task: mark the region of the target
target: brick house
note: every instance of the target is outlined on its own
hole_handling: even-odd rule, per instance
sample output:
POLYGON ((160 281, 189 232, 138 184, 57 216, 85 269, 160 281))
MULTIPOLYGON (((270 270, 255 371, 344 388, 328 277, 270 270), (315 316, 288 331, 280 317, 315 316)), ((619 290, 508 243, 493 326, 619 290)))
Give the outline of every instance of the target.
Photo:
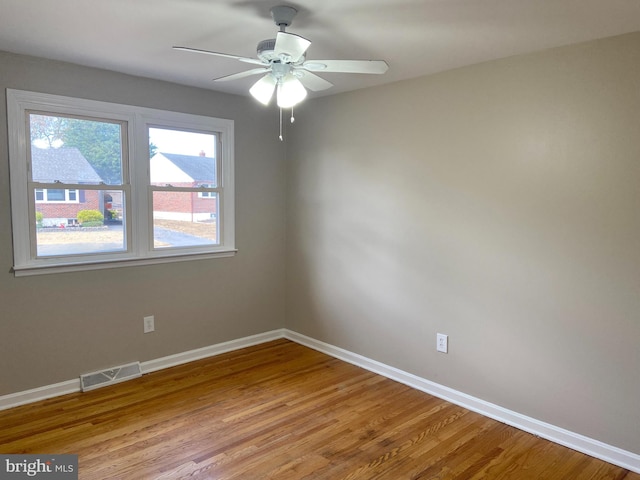
MULTIPOLYGON (((150 177, 152 185, 170 185, 177 187, 212 186, 216 185, 216 162, 214 158, 207 157, 203 151, 198 156, 164 153, 158 152, 150 159, 150 177)), ((206 192, 154 192, 153 200, 154 212, 154 218, 198 222, 208 221, 215 217, 217 209, 216 193, 206 192)))
MULTIPOLYGON (((98 184, 103 180, 76 147, 48 148, 44 149, 31 146, 31 161, 32 177, 35 182, 52 183, 57 182, 77 184, 98 184)), ((43 216, 42 225, 47 226, 65 226, 77 224, 77 213, 82 210, 103 210, 103 203, 101 192, 96 190, 66 189, 35 189, 36 212, 40 212, 43 216)))

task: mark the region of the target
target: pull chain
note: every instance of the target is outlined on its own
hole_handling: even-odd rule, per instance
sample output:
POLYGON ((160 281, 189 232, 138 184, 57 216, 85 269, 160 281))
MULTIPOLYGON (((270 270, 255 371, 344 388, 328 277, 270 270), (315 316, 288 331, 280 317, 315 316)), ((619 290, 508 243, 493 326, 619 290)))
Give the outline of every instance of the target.
MULTIPOLYGON (((284 140, 283 133, 283 112, 282 108, 279 108, 279 140, 282 141, 284 140)), ((293 106, 291 109, 291 113, 290 122, 293 123, 295 122, 294 112, 293 111, 293 106)))

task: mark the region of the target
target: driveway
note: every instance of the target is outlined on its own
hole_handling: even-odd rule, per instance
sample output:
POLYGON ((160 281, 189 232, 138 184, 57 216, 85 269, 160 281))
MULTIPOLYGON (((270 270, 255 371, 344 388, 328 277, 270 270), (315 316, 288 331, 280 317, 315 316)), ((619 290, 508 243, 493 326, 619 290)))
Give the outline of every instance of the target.
MULTIPOLYGON (((37 250, 38 256, 50 256, 113 252, 124 251, 124 238, 122 225, 111 225, 106 229, 88 231, 72 228, 60 229, 38 233, 38 245, 37 250)), ((212 240, 160 227, 154 227, 155 248, 182 247, 208 245, 214 244, 212 240)))

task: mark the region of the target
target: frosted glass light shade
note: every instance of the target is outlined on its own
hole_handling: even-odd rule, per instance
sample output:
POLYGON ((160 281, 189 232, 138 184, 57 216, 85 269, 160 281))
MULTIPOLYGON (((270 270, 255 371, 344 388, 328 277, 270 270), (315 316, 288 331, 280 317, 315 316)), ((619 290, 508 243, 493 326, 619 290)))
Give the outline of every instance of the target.
POLYGON ((268 105, 272 97, 276 87, 276 80, 271 74, 267 74, 259 80, 251 87, 249 91, 252 96, 261 103, 265 105, 268 105))
POLYGON ((307 96, 307 92, 300 80, 291 74, 287 74, 278 85, 277 94, 277 103, 280 108, 290 108, 292 107, 301 101, 307 96))

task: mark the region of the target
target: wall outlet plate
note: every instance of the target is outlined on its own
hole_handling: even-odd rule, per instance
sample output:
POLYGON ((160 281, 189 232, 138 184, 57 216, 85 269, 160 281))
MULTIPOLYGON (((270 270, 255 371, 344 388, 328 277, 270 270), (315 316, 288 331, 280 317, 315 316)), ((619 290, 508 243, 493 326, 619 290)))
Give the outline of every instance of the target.
POLYGON ((143 329, 144 333, 149 333, 155 331, 155 329, 154 316, 145 316, 143 319, 143 329))
POLYGON ((444 353, 448 353, 448 335, 439 333, 437 333, 437 351, 440 352, 444 353))

